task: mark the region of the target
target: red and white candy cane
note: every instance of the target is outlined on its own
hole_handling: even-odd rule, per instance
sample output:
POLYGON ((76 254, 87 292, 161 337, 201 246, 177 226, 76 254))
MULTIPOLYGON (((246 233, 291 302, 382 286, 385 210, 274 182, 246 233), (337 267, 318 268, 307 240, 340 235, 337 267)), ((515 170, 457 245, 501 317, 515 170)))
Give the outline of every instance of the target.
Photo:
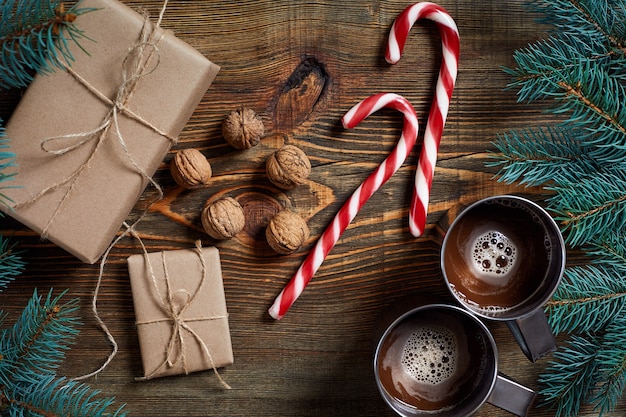
POLYGON ((331 223, 322 234, 314 247, 291 279, 275 300, 269 311, 270 316, 276 319, 281 319, 295 302, 347 227, 370 197, 398 170, 412 149, 416 141, 418 130, 418 123, 416 114, 411 104, 404 98, 396 94, 382 93, 372 96, 362 101, 347 112, 342 119, 343 127, 352 128, 374 112, 384 107, 392 108, 403 113, 404 117, 404 127, 400 138, 396 146, 387 157, 365 180, 355 191, 340 209, 331 223))
POLYGON ((460 50, 460 39, 458 29, 455 22, 445 9, 436 4, 428 2, 420 2, 407 7, 395 20, 390 31, 385 58, 389 64, 394 64, 399 61, 410 30, 416 21, 423 18, 431 20, 435 22, 439 30, 442 43, 443 56, 436 88, 436 92, 431 107, 424 135, 424 141, 416 173, 415 189, 409 215, 409 228, 412 235, 418 237, 424 232, 431 189, 438 151, 457 75, 460 50))

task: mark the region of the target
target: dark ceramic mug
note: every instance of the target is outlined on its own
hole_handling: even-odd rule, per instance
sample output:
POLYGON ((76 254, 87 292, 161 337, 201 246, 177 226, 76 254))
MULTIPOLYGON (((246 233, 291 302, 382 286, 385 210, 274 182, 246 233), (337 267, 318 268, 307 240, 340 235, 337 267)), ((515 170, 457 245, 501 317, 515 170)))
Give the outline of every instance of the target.
POLYGON ((525 198, 509 195, 503 195, 482 199, 460 210, 453 210, 440 225, 445 231, 441 252, 441 269, 450 292, 463 307, 480 317, 506 323, 524 353, 531 361, 535 361, 556 349, 555 340, 543 309, 562 279, 566 258, 564 241, 557 225, 550 215, 539 205, 525 198))

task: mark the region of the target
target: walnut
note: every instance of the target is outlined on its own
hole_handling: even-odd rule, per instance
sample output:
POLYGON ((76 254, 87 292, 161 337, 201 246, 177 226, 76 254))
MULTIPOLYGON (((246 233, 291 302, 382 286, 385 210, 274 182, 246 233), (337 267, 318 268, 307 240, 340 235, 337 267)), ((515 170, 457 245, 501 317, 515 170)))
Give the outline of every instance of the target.
POLYGON ((310 232, 306 222, 300 215, 288 210, 283 210, 276 215, 269 223, 266 229, 266 238, 269 245, 275 252, 285 255, 292 253, 301 247, 309 237, 310 232))
POLYGON ((219 240, 232 238, 242 230, 245 224, 245 218, 242 206, 234 199, 230 197, 223 197, 207 205, 203 210, 201 216, 202 225, 206 233, 215 239, 219 240))
POLYGON ((264 134, 265 130, 262 120, 252 109, 242 107, 239 109, 232 111, 222 124, 222 132, 223 136, 228 143, 235 148, 240 150, 247 149, 257 145, 264 134))
POLYGON ((303 184, 309 176, 311 172, 311 166, 310 161, 305 153, 297 147, 292 145, 285 145, 270 156, 266 162, 266 172, 269 179, 274 185, 280 188, 288 190, 303 184))
POLYGON ((177 151, 170 165, 170 171, 172 176, 176 183, 185 188, 198 188, 207 184, 212 175, 212 171, 210 163, 200 151, 196 149, 184 149, 177 151))

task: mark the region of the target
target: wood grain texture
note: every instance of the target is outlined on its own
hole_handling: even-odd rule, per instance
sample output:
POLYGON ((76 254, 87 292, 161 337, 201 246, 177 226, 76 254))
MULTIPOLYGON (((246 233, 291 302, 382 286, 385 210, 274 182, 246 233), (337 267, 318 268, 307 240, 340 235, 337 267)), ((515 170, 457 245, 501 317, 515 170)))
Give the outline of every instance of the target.
MULTIPOLYGON (((538 26, 522 0, 498 1, 441 0, 455 19, 461 34, 461 62, 434 178, 427 232, 417 240, 408 233, 407 216, 413 178, 441 55, 440 41, 435 26, 425 21, 414 26, 402 60, 393 67, 383 61, 388 30, 397 14, 410 3, 403 1, 190 0, 170 2, 162 24, 223 68, 155 176, 166 192, 165 199, 148 207, 156 192, 148 189, 137 204, 130 221, 149 208, 137 230, 150 251, 190 248, 197 238, 220 249, 235 360, 235 364, 219 371, 234 390, 224 391, 211 371, 138 383, 133 379, 142 374, 126 258, 141 251, 136 239, 125 238, 110 252, 97 308, 121 347, 110 367, 88 383, 127 404, 132 416, 393 416, 378 394, 373 378, 371 333, 380 311, 407 294, 430 294, 450 300, 440 272, 437 221, 453 205, 496 194, 513 193, 539 198, 539 190, 502 185, 493 179, 494 171, 485 167, 488 149, 498 133, 522 126, 549 122, 539 107, 516 103, 515 91, 504 90, 509 80, 500 67, 513 65, 512 52, 543 36, 545 28, 538 26), (348 131, 341 127, 340 118, 350 107, 371 94, 387 91, 402 94, 415 106, 422 127, 418 143, 402 168, 372 197, 345 232, 297 303, 279 323, 265 312, 345 200, 395 145, 401 129, 401 115, 385 109, 348 131), (266 157, 287 142, 303 149, 312 161, 312 173, 307 184, 287 192, 274 187, 264 175, 266 157), (312 236, 301 250, 289 256, 274 255, 262 236, 266 223, 280 208, 292 209, 307 219, 312 236), (206 202, 228 194, 243 205, 247 221, 244 231, 232 240, 215 242, 202 232, 199 215, 206 202), (220 123, 232 110, 244 104, 262 116, 268 134, 256 148, 236 151, 221 138, 220 123), (178 188, 169 175, 168 166, 174 150, 189 147, 200 149, 212 163, 214 178, 207 188, 189 191, 178 188)), ((80 297, 82 329, 60 372, 70 377, 97 369, 111 349, 91 314, 91 297, 98 273, 98 265, 85 265, 8 217, 1 219, 0 233, 15 237, 26 251, 27 271, 0 295, 0 304, 12 322, 36 287, 41 291, 69 289, 68 297, 80 297)), ((501 371, 533 388, 547 360, 529 364, 503 325, 489 322, 499 346, 501 371)), ((2 93, 0 115, 6 120, 19 99, 19 91, 2 93)), ((126 4, 158 15, 161 1, 126 0, 126 4)), ((489 417, 509 415, 487 404, 477 415, 489 417)), ((536 407, 531 416, 548 417, 554 413, 536 407)), ((582 417, 594 416, 593 411, 585 408, 582 417)), ((615 416, 626 412, 623 401, 615 416)))

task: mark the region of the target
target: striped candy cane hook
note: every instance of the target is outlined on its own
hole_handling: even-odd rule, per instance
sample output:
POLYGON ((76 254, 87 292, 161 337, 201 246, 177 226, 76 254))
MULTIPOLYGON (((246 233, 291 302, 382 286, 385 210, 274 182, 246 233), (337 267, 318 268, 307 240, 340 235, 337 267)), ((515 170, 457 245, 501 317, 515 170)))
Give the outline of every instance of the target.
POLYGON ((424 141, 416 173, 415 186, 409 216, 409 227, 412 235, 418 237, 424 232, 430 194, 439 147, 457 75, 460 50, 460 39, 458 29, 454 21, 445 9, 436 4, 428 2, 421 2, 408 7, 398 15, 391 28, 385 57, 388 63, 394 64, 399 61, 410 30, 416 21, 423 18, 435 21, 441 36, 443 56, 436 87, 436 91, 430 111, 424 135, 424 141))
POLYGON ((374 112, 384 107, 392 108, 403 113, 404 117, 404 127, 400 138, 396 146, 382 163, 366 179, 355 191, 340 209, 331 223, 322 234, 314 247, 291 279, 275 300, 269 311, 270 316, 276 319, 282 318, 300 295, 349 224, 367 201, 400 167, 415 144, 418 131, 417 117, 411 104, 404 98, 396 94, 381 93, 372 96, 362 101, 347 112, 341 120, 345 128, 353 128, 374 112))

